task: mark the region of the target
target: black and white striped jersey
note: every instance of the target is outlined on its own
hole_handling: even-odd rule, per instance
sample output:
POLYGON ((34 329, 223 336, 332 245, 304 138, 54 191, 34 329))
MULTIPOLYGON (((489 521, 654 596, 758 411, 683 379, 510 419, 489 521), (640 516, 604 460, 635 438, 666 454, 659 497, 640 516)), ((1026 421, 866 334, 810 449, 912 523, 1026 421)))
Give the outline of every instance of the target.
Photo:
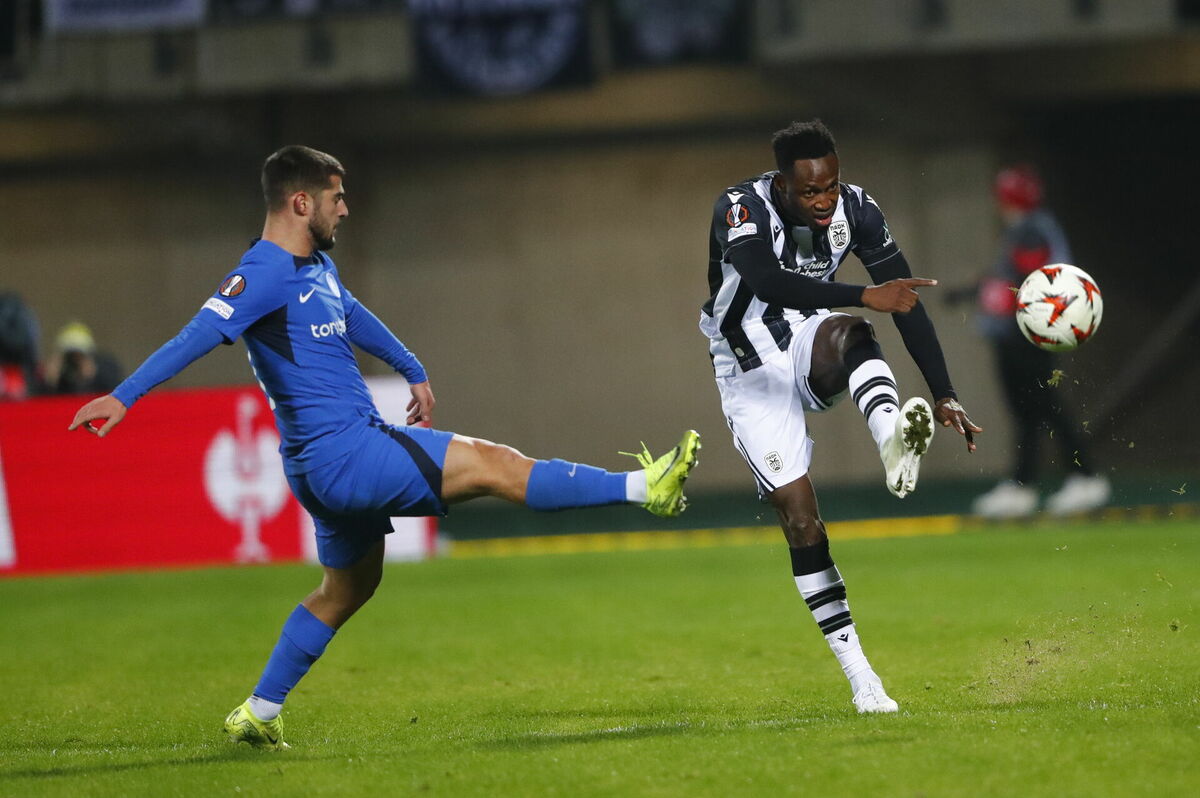
MULTIPOLYGON (((861 306, 861 287, 846 286, 839 304, 830 304, 828 290, 816 301, 803 290, 815 280, 833 283, 837 270, 849 252, 853 252, 869 271, 900 253, 890 234, 882 210, 861 187, 840 183, 840 197, 830 225, 816 229, 787 223, 775 206, 771 187, 774 171, 727 188, 715 201, 711 226, 708 277, 710 297, 701 310, 700 328, 710 340, 710 349, 716 374, 732 374, 737 367, 747 372, 790 346, 791 322, 825 310, 825 306, 861 306), (755 240, 768 243, 776 262, 756 267, 782 270, 811 280, 793 279, 784 299, 774 295, 771 302, 757 295, 744 275, 732 262, 729 253, 755 240)), ((766 256, 767 248, 757 247, 766 256)))

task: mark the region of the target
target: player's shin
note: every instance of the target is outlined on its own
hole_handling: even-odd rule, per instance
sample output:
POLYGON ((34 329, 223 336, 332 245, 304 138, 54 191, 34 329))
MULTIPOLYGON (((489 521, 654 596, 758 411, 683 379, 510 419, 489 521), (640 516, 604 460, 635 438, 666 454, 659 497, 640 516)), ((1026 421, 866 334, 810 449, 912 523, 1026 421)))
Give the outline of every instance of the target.
POLYGON ((613 473, 596 467, 556 459, 548 461, 540 460, 534 464, 527 483, 525 502, 531 509, 545 511, 625 503, 629 498, 628 486, 629 480, 625 472, 613 473))
POLYGON ((279 638, 250 700, 253 711, 260 720, 268 721, 277 716, 287 695, 321 655, 336 631, 324 623, 303 606, 299 604, 286 621, 279 638))
POLYGON ((790 548, 793 572, 797 587, 850 683, 852 692, 857 693, 868 681, 877 679, 860 645, 848 605, 845 585, 829 553, 829 543, 827 539, 815 545, 790 548))

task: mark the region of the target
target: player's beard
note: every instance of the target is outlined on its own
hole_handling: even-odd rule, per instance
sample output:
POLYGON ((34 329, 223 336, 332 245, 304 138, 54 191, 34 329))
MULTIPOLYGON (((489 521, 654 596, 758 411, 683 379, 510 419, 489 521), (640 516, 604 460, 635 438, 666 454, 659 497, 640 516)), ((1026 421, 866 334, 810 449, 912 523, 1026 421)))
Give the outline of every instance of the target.
POLYGON ((316 249, 324 251, 331 250, 335 245, 335 238, 334 225, 331 224, 328 229, 321 229, 315 219, 309 223, 309 230, 316 247, 316 249))

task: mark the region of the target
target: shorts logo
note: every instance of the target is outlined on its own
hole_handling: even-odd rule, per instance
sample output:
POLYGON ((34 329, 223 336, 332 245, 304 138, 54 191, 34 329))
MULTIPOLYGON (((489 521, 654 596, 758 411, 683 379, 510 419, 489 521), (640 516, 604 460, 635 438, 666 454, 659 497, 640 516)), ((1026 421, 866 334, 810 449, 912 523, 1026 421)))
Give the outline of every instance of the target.
POLYGON ((750 213, 747 207, 739 203, 732 204, 726 214, 726 221, 729 227, 738 227, 749 219, 750 213))
POLYGON ((240 295, 244 291, 245 285, 245 280, 241 275, 235 274, 225 280, 219 288, 219 292, 222 296, 233 297, 240 295))
POLYGON ((777 451, 771 451, 765 455, 765 462, 769 470, 774 473, 779 473, 783 467, 782 459, 777 451))
POLYGON ((215 297, 210 297, 201 308, 210 310, 216 313, 224 319, 228 320, 234 314, 234 308, 227 303, 215 297))
POLYGON ((828 236, 830 244, 833 249, 843 249, 848 245, 850 238, 848 223, 844 220, 838 220, 831 223, 828 229, 828 236))

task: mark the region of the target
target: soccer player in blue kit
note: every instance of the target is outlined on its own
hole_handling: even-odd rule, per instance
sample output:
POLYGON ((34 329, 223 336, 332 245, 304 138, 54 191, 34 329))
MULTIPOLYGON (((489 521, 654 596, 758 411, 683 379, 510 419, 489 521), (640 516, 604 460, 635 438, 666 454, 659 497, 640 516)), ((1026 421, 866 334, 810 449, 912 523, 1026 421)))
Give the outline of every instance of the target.
POLYGON ((234 741, 271 749, 285 748, 280 713, 286 696, 318 659, 337 630, 370 598, 381 579, 385 537, 392 516, 445 515, 450 504, 481 496, 494 496, 544 511, 631 502, 661 516, 675 516, 685 508, 684 484, 698 457, 699 435, 689 429, 675 448, 656 460, 643 447, 637 471, 615 473, 558 459, 535 461, 506 446, 421 426, 394 427, 382 421, 356 364, 351 342, 396 369, 410 384, 407 424, 430 423, 435 402, 423 364, 344 286, 327 251, 334 246, 337 227, 348 214, 343 183, 345 170, 334 156, 295 144, 276 151, 263 163, 262 184, 268 212, 262 234, 192 320, 111 393, 83 405, 69 425, 105 437, 141 396, 217 346, 243 337, 256 375, 274 411, 286 476, 296 497, 313 518, 324 575, 321 584, 292 611, 251 697, 227 716, 224 729, 234 741))

